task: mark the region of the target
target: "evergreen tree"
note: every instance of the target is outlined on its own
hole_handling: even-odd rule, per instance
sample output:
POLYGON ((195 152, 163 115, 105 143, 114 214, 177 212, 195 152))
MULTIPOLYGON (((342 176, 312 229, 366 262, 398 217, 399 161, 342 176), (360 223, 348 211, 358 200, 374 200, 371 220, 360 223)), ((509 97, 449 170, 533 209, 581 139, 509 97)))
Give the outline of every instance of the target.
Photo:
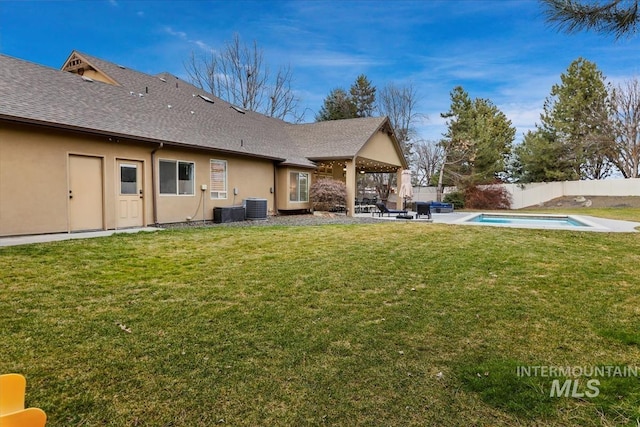
POLYGON ((360 74, 357 78, 353 85, 351 86, 350 91, 351 99, 355 106, 356 113, 356 117, 372 117, 375 110, 376 96, 376 89, 370 82, 364 74, 360 74))
POLYGON ((544 182, 573 180, 577 178, 574 170, 568 160, 570 157, 566 146, 554 142, 553 135, 545 133, 544 129, 537 129, 534 131, 529 131, 525 135, 522 143, 514 148, 515 157, 513 175, 516 180, 522 182, 544 182))
POLYGON ((613 34, 617 38, 624 36, 630 36, 637 32, 640 21, 640 16, 638 6, 638 0, 618 0, 596 1, 564 0, 540 0, 546 7, 546 11, 548 21, 557 25, 559 29, 571 33, 583 30, 592 30, 605 34, 613 34))
POLYGON ((511 152, 511 148, 515 135, 515 129, 509 119, 490 100, 479 98, 472 100, 462 87, 456 87, 451 93, 451 104, 450 111, 441 115, 448 120, 448 128, 444 139, 441 143, 445 151, 445 160, 446 168, 456 184, 461 185, 471 185, 492 183, 506 175, 506 162, 511 152))
POLYGON ((586 179, 602 179, 611 174, 613 165, 609 160, 615 151, 615 142, 609 121, 610 111, 607 88, 604 77, 595 64, 580 58, 571 63, 566 73, 561 74, 561 83, 553 86, 550 95, 545 102, 541 116, 541 122, 536 131, 523 140, 523 147, 516 152, 522 156, 519 160, 522 167, 522 180, 527 181, 537 180, 548 181, 586 179), (539 168, 544 163, 544 168, 539 168))
POLYGON ((332 90, 330 94, 325 99, 322 107, 316 117, 316 121, 324 121, 346 119, 357 117, 356 105, 344 89, 340 88, 337 88, 332 90))

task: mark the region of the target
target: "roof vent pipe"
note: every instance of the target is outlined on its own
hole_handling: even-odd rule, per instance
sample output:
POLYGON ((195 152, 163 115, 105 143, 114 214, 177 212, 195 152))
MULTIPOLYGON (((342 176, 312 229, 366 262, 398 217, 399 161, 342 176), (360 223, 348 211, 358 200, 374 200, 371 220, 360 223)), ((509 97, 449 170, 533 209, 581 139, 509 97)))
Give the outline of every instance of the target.
POLYGON ((145 93, 148 94, 149 92, 149 91, 148 87, 145 87, 145 93))

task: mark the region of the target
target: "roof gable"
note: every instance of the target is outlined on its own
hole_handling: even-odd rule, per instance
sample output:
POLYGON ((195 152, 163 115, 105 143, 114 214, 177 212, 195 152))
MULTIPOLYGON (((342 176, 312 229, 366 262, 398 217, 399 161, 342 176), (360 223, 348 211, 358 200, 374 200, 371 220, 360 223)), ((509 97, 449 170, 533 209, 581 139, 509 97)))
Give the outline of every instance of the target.
POLYGON ((407 166, 404 156, 387 117, 370 117, 327 121, 305 124, 288 125, 288 132, 296 142, 300 150, 309 158, 313 160, 328 159, 348 159, 371 152, 369 147, 378 134, 383 133, 391 140, 392 147, 388 148, 387 153, 393 152, 403 167, 407 166))
POLYGON ((62 70, 82 76, 86 79, 91 79, 114 85, 118 85, 118 83, 106 74, 101 71, 82 55, 79 53, 74 51, 67 59, 62 67, 62 70))

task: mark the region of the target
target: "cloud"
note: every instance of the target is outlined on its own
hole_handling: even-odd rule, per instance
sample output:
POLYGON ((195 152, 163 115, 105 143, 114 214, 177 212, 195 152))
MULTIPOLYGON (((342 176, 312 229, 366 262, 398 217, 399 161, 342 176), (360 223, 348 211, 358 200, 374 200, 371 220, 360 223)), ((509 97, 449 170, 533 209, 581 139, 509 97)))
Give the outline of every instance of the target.
POLYGON ((177 37, 183 40, 187 40, 187 35, 185 32, 179 31, 174 30, 173 28, 169 26, 164 26, 164 31, 168 34, 172 36, 177 37))
POLYGON ((168 26, 163 27, 163 31, 167 34, 180 40, 196 46, 204 51, 210 52, 214 50, 212 47, 205 42, 201 40, 191 39, 186 32, 182 31, 175 30, 172 26, 168 26))
POLYGON ((303 54, 294 55, 292 59, 296 66, 305 67, 328 67, 332 68, 355 67, 364 67, 385 65, 385 61, 371 58, 365 55, 350 54, 338 52, 324 51, 317 51, 313 52, 307 52, 303 54))

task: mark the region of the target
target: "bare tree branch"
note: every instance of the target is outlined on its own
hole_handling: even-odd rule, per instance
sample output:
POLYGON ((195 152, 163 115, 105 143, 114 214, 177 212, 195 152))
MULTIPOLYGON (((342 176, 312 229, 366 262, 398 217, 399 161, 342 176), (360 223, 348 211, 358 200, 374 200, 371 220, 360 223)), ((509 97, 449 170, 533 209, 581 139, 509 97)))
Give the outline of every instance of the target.
POLYGON ((213 52, 208 56, 198 58, 192 53, 190 59, 184 65, 190 80, 193 84, 234 105, 284 120, 288 118, 296 123, 302 120, 302 116, 297 114, 297 109, 299 100, 290 86, 293 79, 292 72, 289 66, 280 67, 272 80, 269 68, 264 62, 264 56, 256 41, 250 46, 242 43, 238 34, 235 34, 232 40, 220 52, 213 52))
POLYGON ((411 153, 411 146, 410 141, 415 135, 415 129, 413 125, 416 119, 423 116, 415 111, 417 104, 417 92, 412 84, 405 86, 400 86, 390 83, 379 92, 378 109, 381 114, 388 117, 396 133, 396 137, 400 143, 406 157, 409 157, 411 153))
POLYGON ((616 152, 612 159, 613 162, 625 178, 640 178, 640 81, 635 77, 620 84, 616 89, 612 91, 611 97, 612 107, 614 114, 612 122, 613 132, 616 137, 615 145, 616 152))
POLYGON ((423 186, 431 185, 433 178, 441 167, 444 160, 444 149, 442 145, 434 141, 419 140, 414 145, 413 165, 416 173, 415 175, 418 185, 423 186))

